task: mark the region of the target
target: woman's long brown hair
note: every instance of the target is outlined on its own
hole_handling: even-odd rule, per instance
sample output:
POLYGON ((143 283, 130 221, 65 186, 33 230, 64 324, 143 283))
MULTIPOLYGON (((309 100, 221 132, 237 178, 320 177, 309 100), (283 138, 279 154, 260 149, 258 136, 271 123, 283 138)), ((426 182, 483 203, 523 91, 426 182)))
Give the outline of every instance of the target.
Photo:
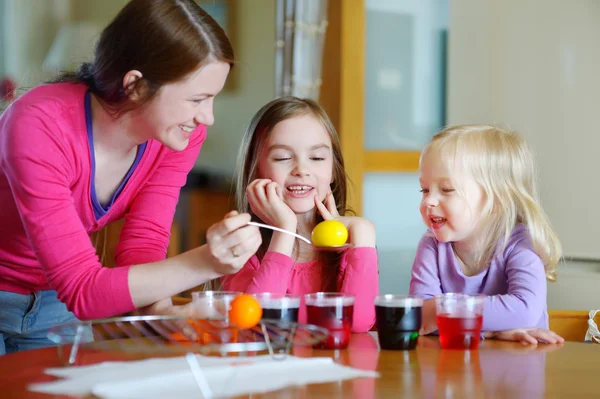
POLYGON ((125 6, 103 31, 95 48, 94 58, 92 62, 82 64, 77 72, 62 74, 50 83, 67 82, 78 82, 85 83, 106 108, 116 116, 142 105, 153 97, 163 85, 181 80, 199 67, 213 61, 229 63, 233 68, 234 60, 234 52, 227 35, 214 19, 192 0, 131 0, 125 6), (142 77, 127 87, 122 87, 125 74, 132 70, 141 71, 142 77), (129 99, 128 94, 133 91, 139 92, 142 97, 133 104, 129 99))

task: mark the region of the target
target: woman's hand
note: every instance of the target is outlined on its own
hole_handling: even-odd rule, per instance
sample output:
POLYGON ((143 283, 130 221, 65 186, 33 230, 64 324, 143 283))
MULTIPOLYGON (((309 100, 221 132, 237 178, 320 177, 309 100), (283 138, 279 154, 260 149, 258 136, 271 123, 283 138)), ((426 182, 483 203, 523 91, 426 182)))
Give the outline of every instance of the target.
POLYGON ((138 309, 137 313, 141 315, 160 315, 175 316, 195 318, 209 318, 222 317, 223 315, 220 309, 203 302, 195 302, 191 299, 186 303, 175 305, 172 300, 172 298, 167 298, 145 307, 138 309))
POLYGON ((552 331, 547 329, 537 328, 532 328, 530 329, 518 329, 496 332, 488 332, 484 333, 484 337, 487 338, 508 341, 513 341, 520 342, 524 345, 536 345, 540 342, 551 344, 564 343, 564 339, 552 331))
POLYGON ((169 297, 142 308, 138 309, 138 314, 143 315, 157 315, 180 316, 184 316, 189 317, 193 316, 193 311, 192 302, 187 303, 183 305, 174 305, 172 299, 169 297))
POLYGON ((248 225, 251 217, 248 213, 240 214, 236 211, 232 211, 225 215, 223 220, 211 226, 207 232, 207 244, 208 250, 215 272, 223 275, 235 273, 241 269, 245 264, 257 251, 261 243, 262 239, 259 231, 257 227, 248 225))
POLYGON ((248 201, 253 213, 259 217, 263 222, 277 227, 295 232, 297 228, 297 217, 293 211, 283 200, 283 193, 281 187, 276 183, 268 179, 256 179, 249 184, 246 190, 248 201))
POLYGON ((345 225, 349 233, 348 242, 349 243, 356 247, 375 247, 376 241, 376 233, 374 225, 368 220, 364 218, 353 216, 340 216, 335 201, 333 194, 329 192, 322 203, 316 195, 315 197, 315 204, 319 212, 324 220, 337 220, 345 225))
MULTIPOLYGON (((182 305, 174 305, 171 298, 167 298, 145 307, 138 310, 138 314, 144 315, 161 316, 175 316, 183 318, 204 319, 213 318, 215 317, 215 313, 214 309, 210 309, 207 305, 200 306, 192 301, 182 305)), ((185 320, 172 320, 180 329, 179 331, 188 339, 192 341, 197 341, 197 332, 189 322, 185 320)))

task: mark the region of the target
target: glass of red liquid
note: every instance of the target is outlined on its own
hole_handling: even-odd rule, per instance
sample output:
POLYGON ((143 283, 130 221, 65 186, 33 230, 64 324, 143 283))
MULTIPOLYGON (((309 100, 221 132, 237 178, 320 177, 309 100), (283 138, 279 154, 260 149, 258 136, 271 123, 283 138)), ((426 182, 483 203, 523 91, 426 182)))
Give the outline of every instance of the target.
POLYGON ((447 293, 436 296, 436 320, 440 338, 440 342, 442 349, 459 349, 468 350, 477 349, 480 343, 483 318, 484 295, 472 295, 457 293, 447 293))
POLYGON ((263 309, 262 320, 269 320, 282 321, 292 323, 297 323, 301 299, 302 297, 290 294, 270 293, 262 293, 254 294, 263 309))
POLYGON ((422 298, 416 297, 396 295, 384 295, 375 297, 376 325, 380 348, 386 350, 411 350, 416 347, 422 322, 422 308, 423 302, 422 298))
POLYGON ((346 349, 349 343, 353 318, 353 311, 355 298, 354 295, 339 293, 335 293, 319 292, 305 295, 305 300, 307 312, 307 322, 327 329, 329 333, 327 339, 313 346, 317 349, 346 349))

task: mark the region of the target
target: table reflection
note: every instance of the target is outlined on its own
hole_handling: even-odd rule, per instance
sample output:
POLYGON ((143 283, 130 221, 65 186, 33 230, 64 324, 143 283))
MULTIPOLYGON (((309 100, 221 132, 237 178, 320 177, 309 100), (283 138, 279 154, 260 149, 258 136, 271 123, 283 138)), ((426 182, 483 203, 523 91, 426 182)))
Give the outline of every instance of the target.
POLYGON ((487 397, 540 398, 544 397, 545 391, 545 375, 546 351, 558 349, 561 345, 539 345, 538 347, 509 345, 504 347, 488 347, 484 344, 480 349, 471 351, 453 350, 439 350, 439 344, 430 338, 425 338, 419 352, 419 365, 421 373, 421 388, 425 397, 463 398, 468 397, 487 397))

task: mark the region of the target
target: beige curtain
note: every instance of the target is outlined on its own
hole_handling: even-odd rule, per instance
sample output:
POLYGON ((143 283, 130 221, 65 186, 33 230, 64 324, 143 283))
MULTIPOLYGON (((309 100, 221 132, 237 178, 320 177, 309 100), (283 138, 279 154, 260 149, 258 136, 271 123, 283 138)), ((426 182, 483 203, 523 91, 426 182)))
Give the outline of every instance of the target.
POLYGON ((321 83, 321 72, 324 42, 327 26, 327 12, 328 0, 278 0, 277 7, 277 41, 276 64, 276 93, 278 97, 290 95, 318 100, 321 83))

